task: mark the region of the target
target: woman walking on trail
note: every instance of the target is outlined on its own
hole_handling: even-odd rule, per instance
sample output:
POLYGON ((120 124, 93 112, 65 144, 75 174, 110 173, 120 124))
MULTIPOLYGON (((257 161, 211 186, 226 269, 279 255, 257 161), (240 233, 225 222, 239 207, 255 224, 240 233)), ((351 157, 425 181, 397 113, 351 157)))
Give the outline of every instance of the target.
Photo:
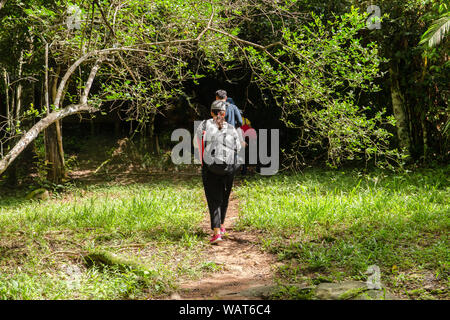
POLYGON ((213 234, 210 240, 210 244, 216 244, 222 241, 222 237, 226 234, 224 224, 228 206, 229 198, 234 180, 235 174, 239 167, 237 159, 237 154, 241 148, 241 143, 236 129, 225 121, 226 103, 218 100, 212 103, 211 110, 212 119, 205 120, 197 127, 195 140, 199 150, 202 163, 202 179, 209 210, 213 234))

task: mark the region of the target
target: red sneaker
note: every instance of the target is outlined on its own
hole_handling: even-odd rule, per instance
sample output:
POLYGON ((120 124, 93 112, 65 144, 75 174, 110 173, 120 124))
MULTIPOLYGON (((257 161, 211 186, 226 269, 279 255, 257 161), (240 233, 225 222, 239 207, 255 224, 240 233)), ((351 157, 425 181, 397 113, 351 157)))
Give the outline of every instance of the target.
POLYGON ((226 229, 224 228, 220 228, 220 235, 224 237, 226 237, 229 235, 226 233, 226 229))
POLYGON ((218 235, 213 235, 210 240, 210 244, 217 244, 219 242, 223 241, 222 236, 221 238, 221 234, 216 234, 218 235))

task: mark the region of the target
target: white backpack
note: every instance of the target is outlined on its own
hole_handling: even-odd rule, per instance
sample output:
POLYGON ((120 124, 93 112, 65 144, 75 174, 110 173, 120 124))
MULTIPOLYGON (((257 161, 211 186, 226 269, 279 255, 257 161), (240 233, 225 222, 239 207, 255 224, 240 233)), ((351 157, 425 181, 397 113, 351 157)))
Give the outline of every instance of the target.
POLYGON ((203 158, 203 162, 209 171, 219 175, 226 175, 235 173, 239 169, 240 165, 238 158, 238 153, 241 147, 239 142, 239 138, 236 129, 225 122, 222 129, 220 131, 219 129, 212 119, 206 120, 201 123, 203 135, 203 143, 204 149, 203 158))

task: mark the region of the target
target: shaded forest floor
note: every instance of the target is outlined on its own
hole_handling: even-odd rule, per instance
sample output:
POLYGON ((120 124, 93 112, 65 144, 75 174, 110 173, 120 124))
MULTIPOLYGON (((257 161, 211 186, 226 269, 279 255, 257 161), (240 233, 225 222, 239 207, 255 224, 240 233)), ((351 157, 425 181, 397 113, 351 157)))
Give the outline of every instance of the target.
POLYGON ((60 189, 50 189, 50 198, 42 200, 27 200, 25 191, 5 192, 0 195, 0 298, 11 299, 311 299, 310 291, 297 290, 328 282, 366 281, 368 265, 380 266, 382 284, 399 299, 449 299, 449 243, 448 232, 450 224, 448 167, 424 170, 413 173, 391 174, 382 171, 363 174, 356 170, 337 171, 312 169, 296 175, 282 174, 272 177, 254 175, 237 177, 226 222, 229 238, 218 246, 209 245, 210 230, 208 212, 197 166, 173 168, 165 155, 155 157, 139 154, 135 145, 125 141, 112 144, 106 140, 84 145, 69 175, 71 179, 60 189), (119 265, 87 266, 85 256, 99 250, 139 263, 146 272, 138 273, 132 268, 124 269, 119 265))

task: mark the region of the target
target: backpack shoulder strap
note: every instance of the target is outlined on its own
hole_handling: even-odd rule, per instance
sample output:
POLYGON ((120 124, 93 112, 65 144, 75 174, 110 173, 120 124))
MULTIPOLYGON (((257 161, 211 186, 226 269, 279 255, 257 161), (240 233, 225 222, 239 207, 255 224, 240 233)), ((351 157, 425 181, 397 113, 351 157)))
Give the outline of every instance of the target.
POLYGON ((202 125, 201 123, 202 129, 201 146, 201 157, 200 155, 201 162, 202 167, 203 165, 203 160, 205 148, 205 139, 204 139, 207 127, 207 121, 209 120, 203 120, 202 125))
POLYGON ((206 129, 206 124, 207 120, 203 120, 199 126, 201 126, 201 135, 199 138, 197 135, 197 141, 199 156, 200 162, 201 160, 201 164, 203 167, 203 157, 204 153, 205 145, 204 137, 206 129))

